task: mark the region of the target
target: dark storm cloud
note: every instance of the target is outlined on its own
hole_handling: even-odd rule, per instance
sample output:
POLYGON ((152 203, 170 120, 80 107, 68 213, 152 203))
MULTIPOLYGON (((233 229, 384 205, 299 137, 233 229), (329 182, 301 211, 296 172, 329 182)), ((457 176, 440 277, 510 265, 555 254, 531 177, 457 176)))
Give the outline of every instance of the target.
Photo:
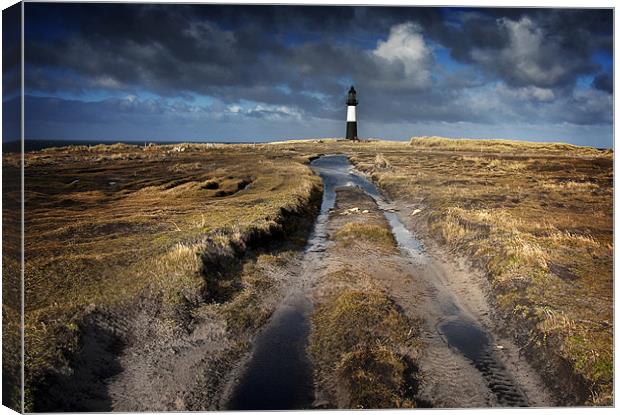
POLYGON ((21 103, 19 99, 21 92, 21 52, 20 45, 21 29, 20 25, 21 19, 21 8, 19 3, 4 10, 2 14, 2 21, 3 25, 2 32, 2 86, 3 90, 2 115, 2 134, 4 142, 19 140, 21 136, 21 103))
POLYGON ((33 118, 66 119, 72 110, 84 117, 114 116, 127 96, 139 96, 145 92, 160 97, 154 100, 136 99, 126 114, 180 114, 184 108, 172 109, 181 100, 187 104, 186 111, 250 118, 297 117, 337 120, 342 118, 344 91, 350 82, 355 83, 365 104, 358 109, 365 120, 388 123, 433 121, 450 123, 467 122, 489 124, 507 121, 533 120, 540 123, 606 124, 611 122, 611 68, 600 60, 612 61, 612 14, 610 10, 425 8, 397 7, 327 7, 110 4, 26 4, 26 92, 76 98, 33 102, 33 118), (88 104, 78 111, 79 102, 98 90, 121 98, 88 104), (196 96, 215 98, 219 106, 193 105, 196 96), (592 80, 591 87, 579 82, 584 76, 592 80), (437 48, 443 48, 450 58, 441 57, 437 48), (230 105, 240 105, 239 110, 229 111, 230 105))
POLYGON ((600 73, 594 78, 593 82, 593 86, 597 89, 608 92, 609 93, 613 93, 613 77, 611 73, 600 73))

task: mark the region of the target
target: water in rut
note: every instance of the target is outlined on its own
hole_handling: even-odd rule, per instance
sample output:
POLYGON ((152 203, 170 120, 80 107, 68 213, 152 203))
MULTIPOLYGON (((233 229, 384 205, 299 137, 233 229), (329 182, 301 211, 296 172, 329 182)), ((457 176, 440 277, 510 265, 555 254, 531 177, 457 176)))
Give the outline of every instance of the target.
MULTIPOLYGON (((312 307, 307 291, 308 284, 323 267, 321 259, 329 241, 327 237, 327 223, 336 198, 336 187, 357 186, 374 199, 386 218, 402 252, 414 262, 423 262, 427 259, 422 243, 404 225, 397 214, 375 186, 362 175, 354 171, 344 155, 322 156, 312 162, 312 169, 321 176, 325 188, 320 212, 305 250, 300 288, 286 299, 256 339, 253 353, 243 375, 228 404, 228 409, 303 409, 311 407, 314 393, 311 365, 306 355, 307 338, 309 331, 309 317, 312 307)), ((454 303, 447 294, 438 299, 446 319, 436 328, 447 344, 471 362, 472 366, 479 371, 499 404, 507 406, 524 406, 528 404, 526 398, 494 355, 489 345, 489 335, 454 303)))

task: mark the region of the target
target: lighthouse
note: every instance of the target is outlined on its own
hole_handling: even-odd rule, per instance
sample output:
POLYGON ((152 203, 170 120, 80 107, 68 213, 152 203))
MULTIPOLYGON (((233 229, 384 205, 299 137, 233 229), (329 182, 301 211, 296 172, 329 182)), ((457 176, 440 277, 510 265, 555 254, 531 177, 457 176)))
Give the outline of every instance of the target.
POLYGON ((346 139, 351 140, 358 140, 357 132, 356 111, 356 107, 358 104, 356 97, 356 91, 352 85, 348 92, 347 97, 347 118, 346 135, 346 139))

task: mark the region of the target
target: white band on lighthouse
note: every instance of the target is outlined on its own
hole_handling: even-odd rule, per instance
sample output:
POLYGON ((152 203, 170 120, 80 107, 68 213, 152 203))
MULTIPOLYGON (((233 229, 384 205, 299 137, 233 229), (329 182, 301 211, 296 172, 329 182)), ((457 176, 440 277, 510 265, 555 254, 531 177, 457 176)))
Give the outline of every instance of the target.
POLYGON ((354 106, 347 106, 347 122, 356 122, 356 107, 354 106))

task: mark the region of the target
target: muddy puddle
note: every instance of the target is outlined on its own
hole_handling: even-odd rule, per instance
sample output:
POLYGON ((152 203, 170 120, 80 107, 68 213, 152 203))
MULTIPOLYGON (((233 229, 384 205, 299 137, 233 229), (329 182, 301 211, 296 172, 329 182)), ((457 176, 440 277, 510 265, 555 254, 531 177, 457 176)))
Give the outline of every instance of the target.
MULTIPOLYGON (((331 155, 320 157, 312 162, 311 167, 323 179, 324 191, 321 209, 305 250, 299 286, 284 302, 257 337, 252 354, 244 372, 232 393, 227 409, 311 409, 314 396, 312 368, 306 354, 307 341, 310 325, 309 318, 312 308, 309 292, 310 283, 323 268, 322 256, 330 242, 327 237, 327 225, 330 211, 334 207, 337 187, 357 186, 374 199, 387 220, 402 252, 411 263, 423 264, 428 260, 424 245, 406 228, 395 209, 381 194, 376 186, 362 175, 354 170, 345 155, 331 155)), ((437 299, 443 316, 436 328, 439 335, 455 352, 461 354, 480 374, 499 405, 504 406, 528 406, 528 401, 501 363, 495 356, 489 334, 478 324, 457 306, 450 294, 442 291, 441 285, 437 284, 437 299)))
POLYGON ((305 353, 305 349, 310 327, 308 317, 311 307, 309 299, 301 297, 296 297, 275 312, 270 324, 255 342, 253 355, 245 372, 242 381, 235 390, 227 409, 234 410, 281 410, 294 408, 299 409, 310 408, 313 398, 313 374, 311 365, 305 353))

